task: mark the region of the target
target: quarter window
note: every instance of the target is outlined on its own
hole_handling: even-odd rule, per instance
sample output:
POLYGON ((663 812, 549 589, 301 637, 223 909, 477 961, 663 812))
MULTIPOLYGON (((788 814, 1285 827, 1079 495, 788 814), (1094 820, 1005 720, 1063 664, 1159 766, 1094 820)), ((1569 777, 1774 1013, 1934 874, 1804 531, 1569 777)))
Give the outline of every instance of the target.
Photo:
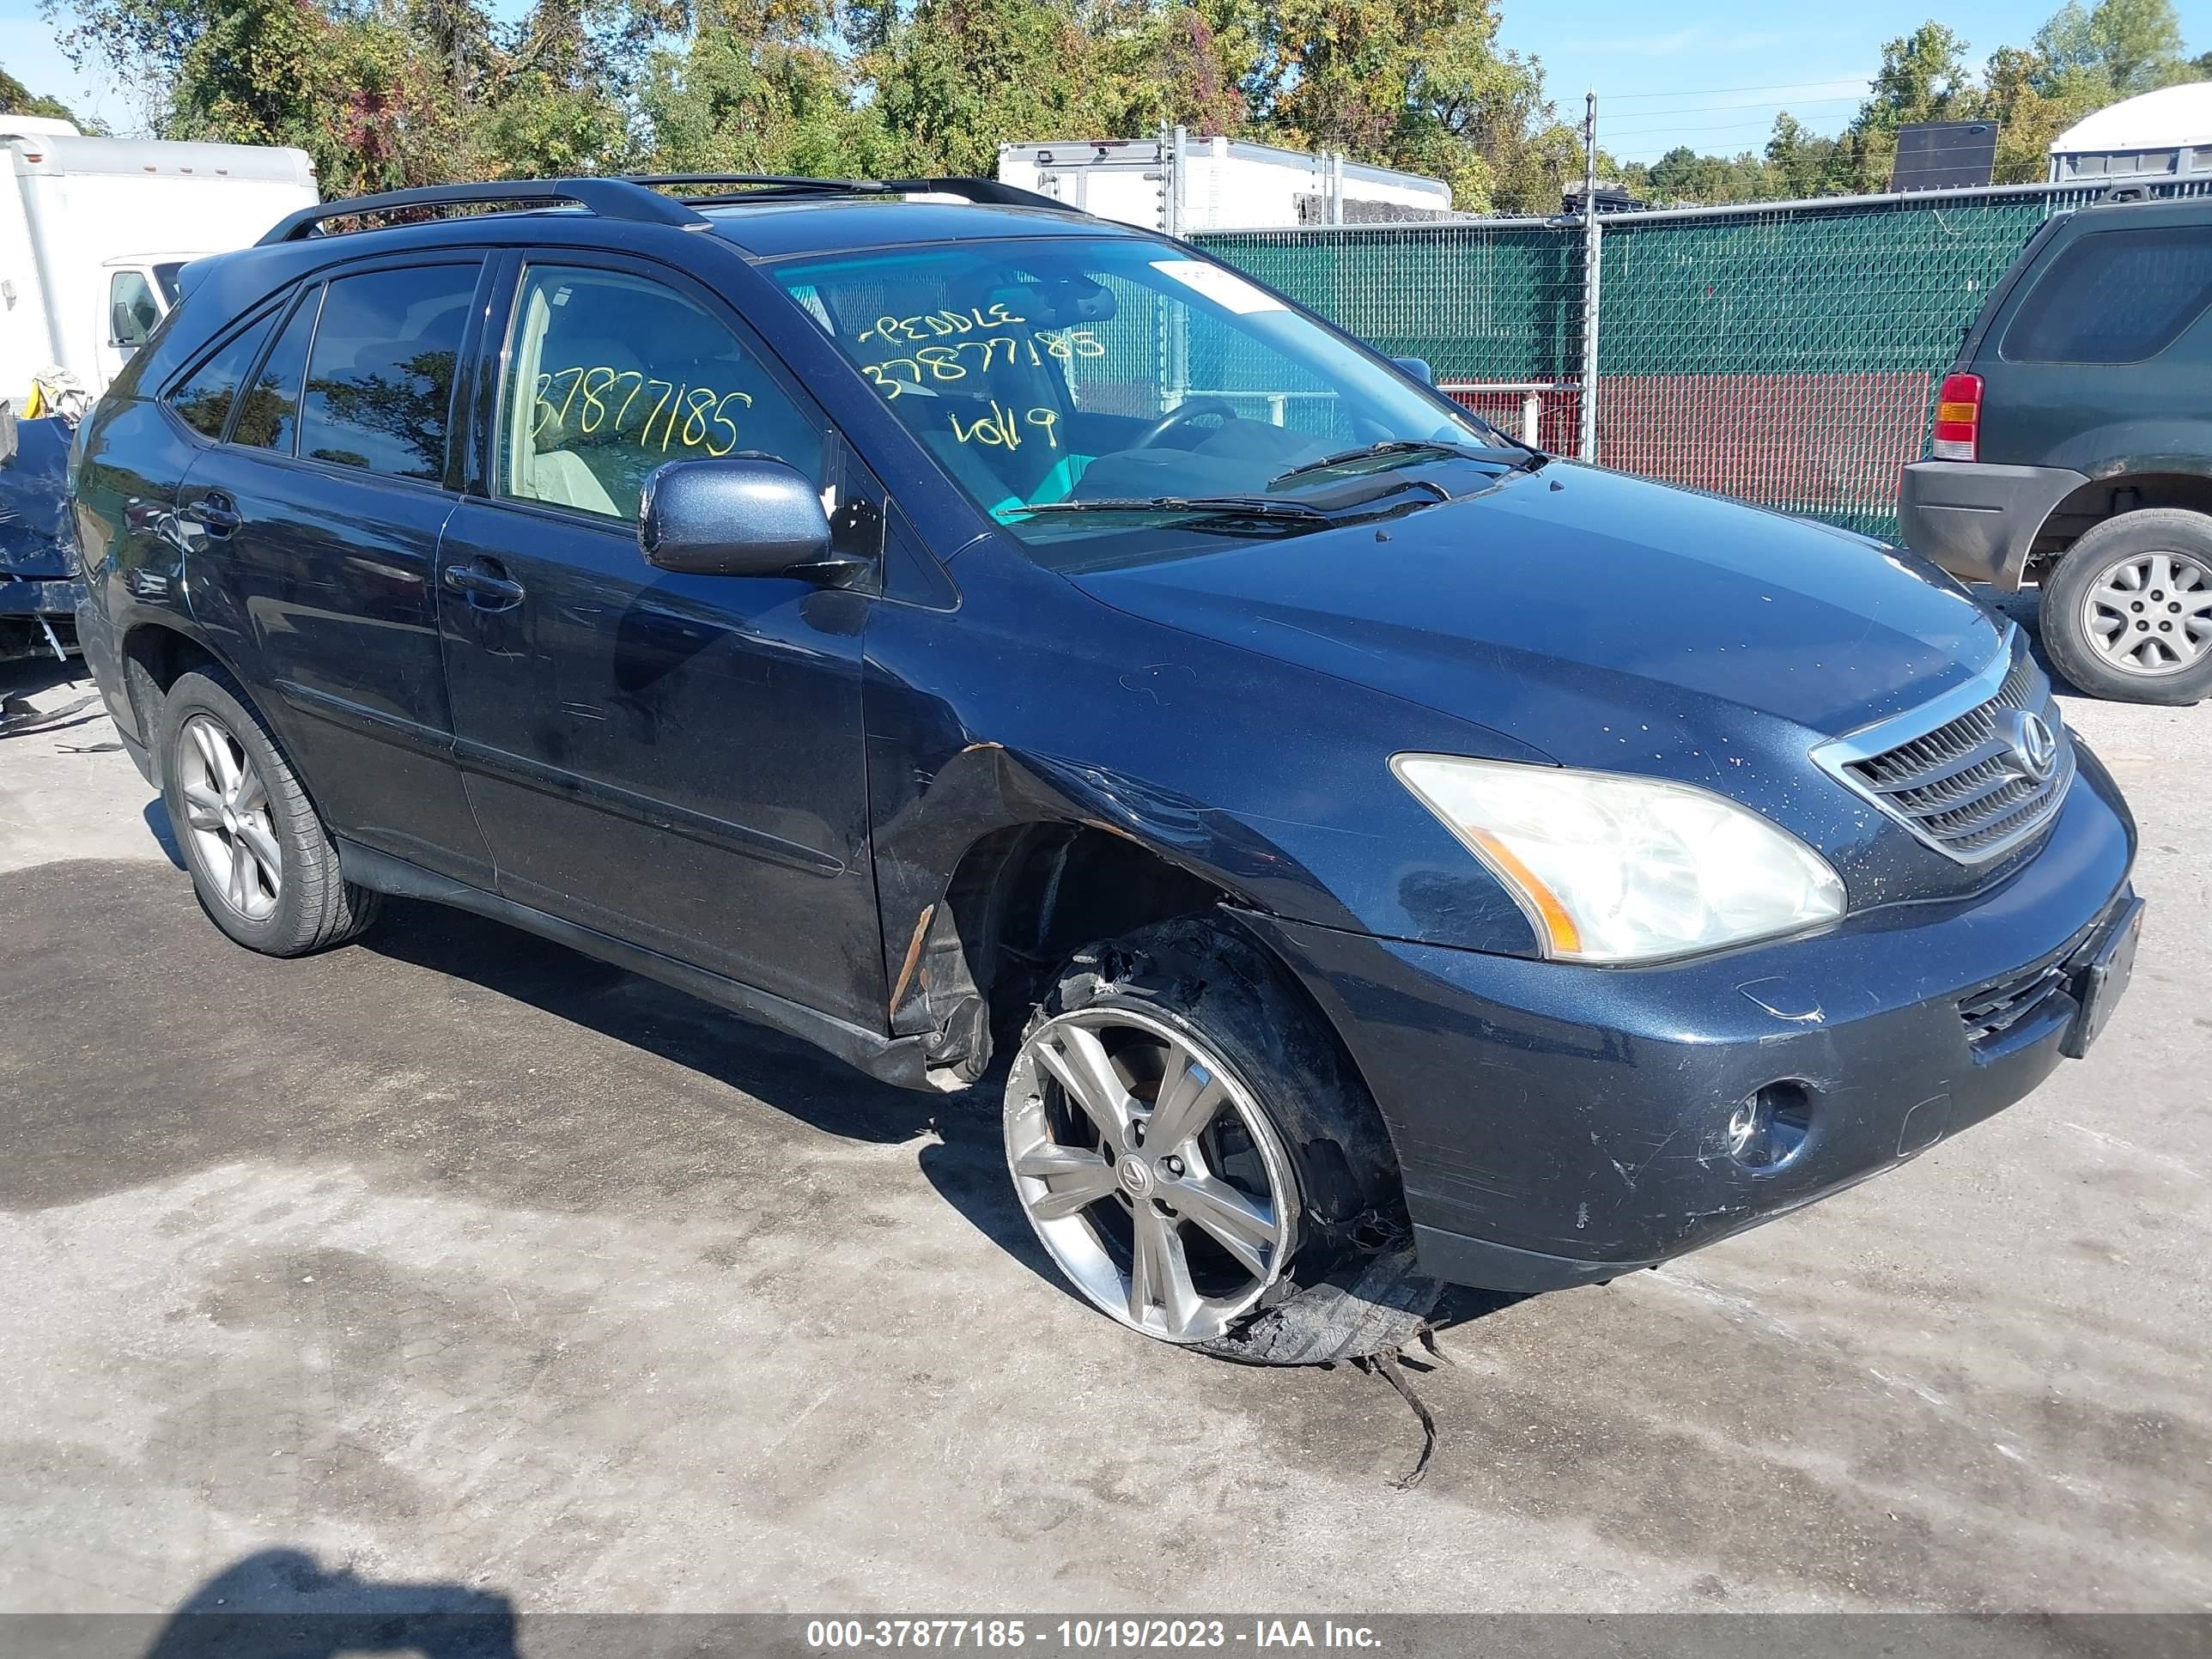
POLYGON ((336 279, 328 284, 308 358, 305 392, 299 416, 299 453, 302 457, 386 476, 434 480, 442 478, 455 367, 478 273, 476 264, 444 264, 381 270, 336 279))
POLYGON ((779 389, 754 354, 710 313, 661 283, 624 272, 589 267, 532 266, 525 273, 510 327, 501 425, 498 492, 507 498, 555 505, 620 520, 635 519, 645 482, 669 461, 744 453, 786 460, 818 484, 823 478, 826 428, 779 389))
POLYGON ((173 410, 189 427, 212 441, 221 436, 240 386, 266 339, 274 319, 265 318, 231 337, 201 363, 171 393, 168 401, 173 410))
POLYGON ((290 454, 294 452, 297 419, 311 339, 323 295, 319 288, 307 295, 293 313, 243 397, 231 437, 234 443, 290 454))
POLYGON ((2212 227, 2180 226, 2087 234, 2062 252, 2034 288, 2006 331, 2001 353, 2008 362, 2117 363, 2144 361, 2164 350, 2212 304, 2212 227))

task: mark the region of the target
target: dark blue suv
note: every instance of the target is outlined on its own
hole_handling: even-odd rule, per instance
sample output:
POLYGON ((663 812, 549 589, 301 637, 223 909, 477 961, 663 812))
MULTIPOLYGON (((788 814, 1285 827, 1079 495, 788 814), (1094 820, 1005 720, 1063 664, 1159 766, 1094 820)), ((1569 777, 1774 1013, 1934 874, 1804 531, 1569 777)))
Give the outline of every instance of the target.
POLYGON ((1521 1292, 1600 1281, 1726 1236, 1878 1172, 2018 1099, 2094 1036, 2124 983, 2137 932, 2133 825, 2110 776, 2065 727, 2021 637, 1926 562, 1833 530, 1564 462, 1519 446, 1293 303, 1182 245, 981 182, 678 179, 460 186, 329 205, 186 271, 185 299, 84 424, 72 465, 84 568, 80 637, 131 751, 164 795, 208 915, 243 945, 289 956, 352 937, 389 893, 456 904, 667 981, 907 1086, 956 1090, 1001 1073, 1012 1186, 1043 1244, 1085 1297, 1139 1332, 1252 1358, 1325 1357, 1373 1308, 1407 1310, 1439 1279, 1521 1292))

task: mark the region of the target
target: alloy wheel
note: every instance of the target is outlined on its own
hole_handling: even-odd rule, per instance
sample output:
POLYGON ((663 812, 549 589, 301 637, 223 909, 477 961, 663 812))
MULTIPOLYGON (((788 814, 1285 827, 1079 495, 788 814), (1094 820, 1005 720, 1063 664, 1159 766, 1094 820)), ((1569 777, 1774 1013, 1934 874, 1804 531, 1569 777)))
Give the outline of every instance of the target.
POLYGON ((209 714, 195 713, 182 725, 177 763, 185 808, 185 828, 202 871, 225 905, 248 921, 263 921, 275 912, 282 894, 282 864, 266 787, 245 746, 222 723, 209 714))
POLYGON ((1297 1192, 1286 1149, 1248 1090, 1203 1042, 1152 1016, 1116 1006, 1063 1013, 1044 1023, 1026 1040, 1010 1068, 1005 1116, 1008 1159, 1018 1195, 1039 1238, 1065 1273, 1091 1302, 1126 1325, 1170 1342, 1194 1343, 1217 1337, 1259 1303, 1296 1255, 1297 1192))
POLYGON ((2117 671, 2135 677, 2161 677, 2188 670, 2212 653, 2212 568, 2194 556, 2175 550, 2127 554, 2106 568, 2081 598, 2081 619, 2085 635, 2100 657, 2117 671))

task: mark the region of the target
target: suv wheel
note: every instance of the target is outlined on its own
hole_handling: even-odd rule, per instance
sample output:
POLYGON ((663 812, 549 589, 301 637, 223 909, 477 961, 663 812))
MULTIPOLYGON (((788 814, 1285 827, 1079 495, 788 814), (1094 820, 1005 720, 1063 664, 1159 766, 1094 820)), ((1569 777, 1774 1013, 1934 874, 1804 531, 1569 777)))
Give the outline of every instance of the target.
POLYGON ((1407 1339, 1435 1300, 1435 1287, 1413 1273, 1410 1254, 1392 1283, 1396 1305, 1364 1322, 1342 1282, 1406 1239, 1403 1206, 1387 1134, 1370 1097, 1327 1027, 1259 948, 1205 921, 1163 923, 1079 953, 1031 1019, 1010 1069, 1003 1114, 1007 1157, 1018 1199, 1041 1242, 1076 1290, 1109 1316, 1147 1336, 1237 1358, 1291 1364, 1357 1356, 1407 1339))
POLYGON ((2051 658, 2074 684, 2096 696, 2162 704, 2191 704, 2212 692, 2212 516, 2182 509, 2156 508, 2124 514, 2086 533, 2064 556, 2041 595, 2042 633, 2051 658))
POLYGON ((343 881, 334 846, 289 764, 227 676, 212 670, 185 673, 172 687, 161 709, 160 734, 164 800, 204 912, 233 940, 264 954, 285 957, 306 954, 356 936, 374 921, 379 896, 343 881))

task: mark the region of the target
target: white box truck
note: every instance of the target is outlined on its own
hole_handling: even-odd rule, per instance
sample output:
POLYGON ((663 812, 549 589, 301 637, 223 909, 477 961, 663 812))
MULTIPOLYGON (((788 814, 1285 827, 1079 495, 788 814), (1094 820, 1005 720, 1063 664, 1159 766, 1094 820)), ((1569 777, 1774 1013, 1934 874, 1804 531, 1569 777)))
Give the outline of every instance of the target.
POLYGON ((1000 145, 997 173, 999 181, 1042 193, 1097 216, 1177 235, 1213 230, 1289 228, 1302 225, 1382 222, 1441 218, 1451 211, 1449 187, 1443 180, 1351 161, 1340 155, 1298 152, 1224 137, 1193 137, 1176 128, 1155 138, 1061 141, 1000 145))
POLYGON ((0 171, 0 398, 21 409, 37 373, 58 365, 95 398, 175 301, 177 269, 191 259, 251 244, 288 213, 319 200, 313 163, 299 149, 86 137, 64 120, 0 114, 0 141, 7 163, 0 171))

